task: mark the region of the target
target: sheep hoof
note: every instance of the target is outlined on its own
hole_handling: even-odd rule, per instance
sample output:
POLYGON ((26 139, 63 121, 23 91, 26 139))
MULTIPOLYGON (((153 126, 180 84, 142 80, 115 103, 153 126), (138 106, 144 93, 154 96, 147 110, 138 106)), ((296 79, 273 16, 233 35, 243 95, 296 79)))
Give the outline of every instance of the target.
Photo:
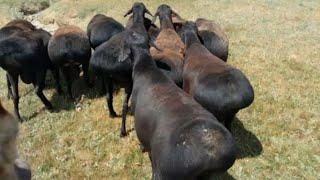
POLYGON ((110 118, 114 118, 119 117, 115 112, 111 113, 109 115, 110 118))
POLYGON ((57 91, 59 95, 62 95, 63 94, 63 90, 62 89, 58 89, 57 91))
POLYGON ((74 101, 76 99, 72 96, 68 95, 68 97, 67 97, 69 101, 74 101))
POLYGON ((134 115, 134 114, 133 110, 131 106, 129 106, 128 109, 128 114, 130 115, 134 115))
POLYGON ((142 144, 141 144, 140 145, 140 149, 143 153, 148 151, 146 149, 142 144))
POLYGON ((8 101, 9 100, 13 98, 12 97, 9 93, 7 96, 8 101))
POLYGON ((48 110, 51 112, 53 112, 53 108, 54 109, 52 105, 50 104, 51 105, 47 105, 46 108, 48 110))
POLYGON ((127 134, 126 132, 121 132, 120 135, 121 138, 125 137, 127 134))
POLYGON ((22 123, 25 121, 24 119, 20 117, 19 119, 18 117, 19 122, 22 123))
POLYGON ((94 84, 92 83, 88 83, 87 85, 90 89, 94 87, 94 84))

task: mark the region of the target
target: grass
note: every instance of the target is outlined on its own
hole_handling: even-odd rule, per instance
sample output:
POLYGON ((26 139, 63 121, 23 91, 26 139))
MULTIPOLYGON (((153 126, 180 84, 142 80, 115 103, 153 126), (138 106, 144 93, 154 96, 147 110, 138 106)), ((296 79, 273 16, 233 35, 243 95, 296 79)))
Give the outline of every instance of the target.
MULTIPOLYGON (((255 1, 241 0, 222 0, 212 1, 206 0, 192 1, 188 0, 164 1, 144 1, 151 12, 155 12, 157 6, 162 3, 167 3, 182 16, 189 19, 204 17, 215 20, 222 25, 227 32, 230 42, 230 54, 228 63, 240 69, 248 76, 255 90, 255 101, 250 107, 238 113, 237 118, 232 128, 241 151, 239 158, 231 169, 220 178, 225 179, 319 179, 320 165, 320 122, 320 64, 319 60, 320 38, 319 34, 320 24, 320 3, 316 0, 303 1, 299 0, 259 0, 255 1)), ((140 152, 137 139, 134 130, 124 139, 119 138, 120 118, 109 119, 105 107, 105 98, 97 94, 97 88, 91 90, 85 89, 78 92, 76 87, 85 87, 80 79, 73 88, 78 95, 84 94, 80 112, 75 110, 75 105, 64 98, 57 95, 53 89, 49 88, 44 92, 60 112, 52 113, 43 110, 43 106, 35 95, 31 86, 20 83, 21 107, 21 115, 29 121, 20 125, 19 148, 20 154, 32 165, 33 179, 150 179, 151 172, 150 163, 147 155, 140 152)), ((74 1, 62 0, 54 3, 39 16, 39 20, 45 23, 52 18, 66 24, 76 24, 84 29, 92 16, 96 13, 104 13, 124 23, 123 15, 129 8, 134 1, 126 1, 82 0, 74 1)), ((4 71, 0 70, 0 97, 6 107, 12 112, 12 101, 6 100, 6 91, 4 71)), ((115 110, 120 114, 122 99, 120 92, 115 98, 115 110)), ((128 122, 128 130, 133 128, 133 119, 130 115, 128 122)), ((0 10, 7 6, 0 4, 0 10)), ((6 9, 0 12, 11 12, 6 9)))

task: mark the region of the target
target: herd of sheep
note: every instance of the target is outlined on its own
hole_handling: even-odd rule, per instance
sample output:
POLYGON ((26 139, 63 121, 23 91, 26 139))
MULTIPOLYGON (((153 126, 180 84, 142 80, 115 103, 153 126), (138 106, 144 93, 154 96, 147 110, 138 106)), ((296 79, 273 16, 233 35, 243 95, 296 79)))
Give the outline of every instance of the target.
MULTIPOLYGON (((87 33, 75 26, 62 26, 53 35, 42 29, 38 29, 29 22, 24 20, 13 20, 0 29, 0 67, 5 70, 8 89, 8 98, 13 99, 15 116, 22 121, 19 111, 19 100, 18 83, 19 77, 25 83, 34 85, 36 93, 47 109, 52 110, 53 106, 43 93, 47 70, 52 71, 56 84, 56 89, 59 94, 63 93, 60 83, 60 71, 67 83, 67 94, 70 99, 74 99, 72 92, 72 82, 79 77, 82 69, 84 79, 89 87, 94 86, 96 80, 100 79, 103 85, 102 90, 106 95, 107 105, 110 118, 118 116, 113 107, 113 93, 117 87, 124 88, 124 100, 122 110, 122 123, 120 131, 120 137, 126 136, 126 117, 128 110, 129 99, 131 98, 131 110, 135 119, 135 129, 143 152, 148 152, 152 166, 152 179, 156 180, 197 179, 204 179, 213 176, 217 173, 226 171, 233 165, 237 155, 237 149, 235 141, 231 133, 231 123, 238 111, 249 106, 253 102, 254 96, 253 89, 245 75, 239 70, 227 64, 229 41, 222 29, 212 21, 200 18, 194 22, 183 19, 167 5, 160 5, 154 15, 150 13, 143 3, 134 3, 132 7, 124 16, 131 15, 125 27, 114 19, 101 14, 95 15, 88 24, 87 33), (160 29, 154 24, 158 16, 160 23, 160 29), (155 16, 153 20, 148 19, 145 14, 155 16)), ((6 165, 11 168, 7 176, 0 175, 2 177, 30 178, 30 174, 21 175, 16 162, 15 153, 8 148, 9 153, 3 150, 7 145, 1 142, 13 142, 16 137, 17 125, 10 114, 0 104, 0 132, 1 136, 0 153, 0 170, 6 165), (11 127, 4 130, 5 125, 11 127)), ((15 142, 10 148, 15 149, 15 142)))

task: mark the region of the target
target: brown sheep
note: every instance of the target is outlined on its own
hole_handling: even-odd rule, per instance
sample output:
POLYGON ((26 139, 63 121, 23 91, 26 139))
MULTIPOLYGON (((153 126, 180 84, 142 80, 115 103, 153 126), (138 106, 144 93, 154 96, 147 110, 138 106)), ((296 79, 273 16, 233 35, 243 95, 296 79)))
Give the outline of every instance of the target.
POLYGON ((159 61, 165 64, 170 67, 170 71, 165 71, 168 76, 178 85, 181 86, 182 84, 182 79, 181 75, 182 75, 184 52, 184 44, 175 30, 172 21, 172 14, 177 14, 167 5, 160 5, 156 13, 154 18, 159 16, 161 28, 160 26, 160 32, 157 37, 155 41, 156 46, 162 51, 157 50, 153 47, 150 49, 152 57, 156 62, 159 61))
POLYGON ((71 99, 73 98, 71 90, 72 83, 73 79, 78 78, 80 71, 80 65, 82 65, 82 69, 84 74, 84 77, 86 81, 88 86, 92 86, 91 85, 89 78, 88 70, 89 66, 89 62, 91 55, 91 48, 88 36, 83 30, 78 27, 69 25, 69 26, 60 27, 54 34, 51 38, 48 45, 48 53, 51 60, 53 64, 61 69, 64 75, 67 82, 68 95, 71 99))
POLYGON ((0 100, 0 179, 9 180, 17 180, 22 179, 27 180, 31 179, 31 173, 29 165, 22 160, 18 159, 18 155, 16 141, 18 130, 18 121, 14 119, 14 117, 4 109, 0 100))
POLYGON ((25 20, 17 19, 15 20, 13 20, 8 23, 0 29, 0 40, 7 38, 14 34, 18 32, 29 31, 35 31, 36 29, 34 25, 33 25, 29 22, 25 20))
POLYGON ((32 31, 36 29, 36 27, 32 24, 29 22, 25 20, 19 19, 15 19, 17 20, 13 20, 6 24, 5 26, 8 27, 17 27, 22 29, 26 31, 30 31, 30 30, 32 31))

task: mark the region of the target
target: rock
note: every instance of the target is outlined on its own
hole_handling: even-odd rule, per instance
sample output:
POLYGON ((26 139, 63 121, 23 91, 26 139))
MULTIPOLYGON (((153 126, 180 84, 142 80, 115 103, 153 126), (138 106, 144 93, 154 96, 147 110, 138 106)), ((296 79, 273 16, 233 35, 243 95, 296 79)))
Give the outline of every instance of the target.
POLYGON ((21 12, 25 15, 30 15, 35 14, 46 9, 50 6, 49 2, 45 1, 41 1, 39 2, 25 2, 21 5, 20 9, 20 13, 21 12))

